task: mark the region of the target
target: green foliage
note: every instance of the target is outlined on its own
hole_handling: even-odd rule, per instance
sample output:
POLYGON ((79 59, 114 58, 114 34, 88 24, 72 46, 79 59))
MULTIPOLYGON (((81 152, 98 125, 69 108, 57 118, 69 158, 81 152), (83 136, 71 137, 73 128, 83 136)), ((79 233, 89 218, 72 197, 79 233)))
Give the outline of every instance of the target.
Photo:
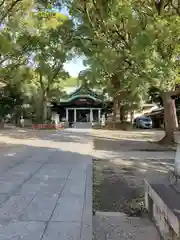
POLYGON ((75 87, 79 85, 81 85, 81 80, 78 78, 70 77, 68 78, 63 81, 62 80, 61 86, 64 87, 75 87))
POLYGON ((156 103, 160 106, 162 107, 163 105, 163 101, 162 99, 160 90, 156 87, 151 87, 148 92, 149 97, 149 101, 151 102, 155 102, 156 103))
MULTIPOLYGON (((32 105, 32 110, 38 112, 42 112, 47 103, 53 98, 62 94, 62 83, 69 75, 64 71, 63 66, 65 62, 71 59, 72 55, 70 51, 72 47, 73 23, 68 17, 60 13, 54 13, 53 10, 54 4, 50 5, 48 1, 32 1, 30 0, 20 1, 9 0, 0 2, 1 7, 0 12, 3 17, 1 23, 3 23, 0 33, 0 80, 10 86, 19 86, 20 92, 23 102, 32 105)), ((4 94, 0 95, 4 100, 4 94)))
POLYGON ((71 47, 71 33, 70 33, 72 25, 71 21, 62 15, 60 14, 55 17, 39 19, 34 16, 34 26, 33 26, 35 34, 28 37, 30 41, 29 44, 31 44, 31 49, 33 49, 32 56, 32 60, 34 64, 35 78, 39 85, 44 98, 45 96, 47 101, 49 97, 49 94, 53 91, 60 89, 60 81, 67 78, 67 74, 63 68, 63 64, 72 56, 68 53, 71 47))
POLYGON ((138 103, 147 98, 147 92, 150 86, 155 86, 164 91, 168 91, 173 90, 178 80, 178 70, 176 58, 180 53, 180 45, 178 40, 180 33, 180 19, 178 9, 178 0, 170 1, 160 7, 164 10, 159 12, 159 7, 152 1, 127 1, 120 0, 110 1, 96 1, 88 0, 83 3, 79 0, 73 0, 69 6, 71 14, 76 20, 77 24, 75 42, 77 52, 83 52, 87 58, 86 63, 89 68, 86 72, 83 79, 91 85, 98 85, 112 96, 119 94, 122 100, 131 101, 138 103), (119 82, 119 88, 117 81, 115 86, 111 80, 115 74, 119 82))
POLYGON ((17 87, 18 86, 14 86, 8 85, 1 89, 0 94, 0 118, 4 118, 7 114, 11 114, 15 112, 17 108, 22 106, 23 102, 22 94, 21 93, 17 87))

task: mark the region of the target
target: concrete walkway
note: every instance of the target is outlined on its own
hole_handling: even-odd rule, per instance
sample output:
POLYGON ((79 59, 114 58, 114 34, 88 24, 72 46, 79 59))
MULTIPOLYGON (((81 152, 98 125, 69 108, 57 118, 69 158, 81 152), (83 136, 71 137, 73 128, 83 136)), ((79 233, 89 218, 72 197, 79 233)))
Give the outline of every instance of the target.
POLYGON ((10 148, 0 151, 0 240, 69 240, 92 240, 92 159, 91 155, 92 149, 91 129, 76 129, 70 130, 50 131, 50 130, 32 133, 31 130, 17 132, 17 130, 1 134, 0 138, 0 142, 6 142, 10 148))

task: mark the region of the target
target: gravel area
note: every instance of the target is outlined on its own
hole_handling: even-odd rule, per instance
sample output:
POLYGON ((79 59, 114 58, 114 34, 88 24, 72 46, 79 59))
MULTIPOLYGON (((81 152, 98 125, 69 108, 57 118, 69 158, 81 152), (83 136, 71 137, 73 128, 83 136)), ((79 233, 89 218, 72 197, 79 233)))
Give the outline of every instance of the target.
POLYGON ((105 215, 100 213, 93 217, 93 225, 94 233, 93 240, 146 240, 160 240, 160 238, 157 231, 154 226, 148 219, 144 218, 133 217, 128 217, 125 215, 120 214, 119 216, 117 215, 109 214, 105 215))

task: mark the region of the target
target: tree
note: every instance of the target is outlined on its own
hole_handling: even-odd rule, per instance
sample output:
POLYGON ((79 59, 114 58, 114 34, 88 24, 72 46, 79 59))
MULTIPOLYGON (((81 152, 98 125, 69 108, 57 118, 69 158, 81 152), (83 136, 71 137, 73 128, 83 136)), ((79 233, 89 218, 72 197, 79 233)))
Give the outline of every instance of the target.
MULTIPOLYGON (((41 105, 37 103, 40 103, 44 106, 40 108, 43 119, 46 119, 46 108, 47 102, 56 97, 62 92, 62 87, 60 83, 68 74, 63 70, 63 65, 65 61, 71 58, 70 50, 72 46, 72 21, 62 14, 54 13, 53 10, 54 5, 53 1, 39 0, 35 1, 27 0, 23 1, 19 0, 11 0, 3 1, 0 2, 1 9, 0 10, 0 22, 1 26, 0 35, 0 39, 1 43, 0 48, 0 80, 5 83, 9 88, 19 84, 20 94, 23 98, 23 102, 31 103, 37 111, 36 105, 41 105), (38 95, 40 97, 37 102, 37 97, 38 95)), ((4 99, 4 94, 2 91, 1 96, 1 100, 4 99)))
POLYGON ((178 125, 177 119, 176 112, 175 102, 173 98, 177 93, 180 93, 179 89, 176 89, 178 77, 178 63, 177 58, 180 53, 180 45, 178 40, 180 32, 180 22, 178 6, 178 1, 167 1, 167 3, 160 1, 158 7, 156 3, 156 6, 158 15, 157 17, 156 12, 153 12, 150 23, 148 23, 147 32, 149 38, 151 38, 152 44, 149 49, 151 53, 150 60, 153 64, 152 77, 155 81, 153 81, 153 85, 160 90, 160 97, 162 98, 164 109, 165 133, 165 137, 159 142, 163 143, 171 143, 174 141, 174 137, 173 132, 177 129, 178 125), (153 20, 155 17, 155 21, 151 21, 153 20))
POLYGON ((6 85, 5 87, 1 89, 0 94, 0 114, 1 122, 7 114, 10 114, 15 113, 17 108, 22 106, 23 102, 23 99, 21 93, 17 87, 17 86, 6 85))
POLYGON ((61 80, 66 78, 69 75, 63 70, 63 65, 71 56, 70 52, 71 46, 72 30, 72 22, 65 16, 61 14, 56 14, 50 15, 44 11, 44 15, 38 11, 37 15, 33 15, 33 29, 31 26, 31 31, 27 28, 22 35, 22 39, 26 38, 29 46, 28 52, 31 53, 31 61, 32 67, 35 73, 34 75, 36 83, 38 86, 40 91, 41 113, 41 117, 44 122, 47 117, 47 104, 51 99, 53 91, 57 90, 60 86, 59 84, 61 80))
POLYGON ((164 106, 163 105, 163 101, 161 95, 161 91, 156 87, 150 87, 148 91, 149 98, 148 101, 152 103, 153 102, 154 102, 160 107, 164 106))
MULTIPOLYGON (((95 56, 96 60, 99 58, 99 64, 106 72, 111 73, 111 84, 116 90, 120 87, 119 91, 123 91, 127 87, 133 91, 135 89, 140 89, 140 92, 145 91, 151 86, 155 86, 161 90, 165 112, 165 127, 166 135, 163 141, 173 142, 173 131, 177 128, 177 123, 175 114, 173 101, 171 97, 174 93, 176 82, 176 63, 175 59, 179 56, 179 25, 179 4, 177 0, 171 1, 160 1, 156 2, 148 1, 128 1, 128 3, 123 1, 107 1, 102 3, 102 1, 86 1, 82 4, 79 0, 74 0, 71 6, 73 16, 77 17, 79 21, 79 31, 83 32, 80 43, 83 43, 83 51, 86 56, 95 56)), ((116 95, 118 99, 117 91, 116 95)))
POLYGON ((145 93, 147 84, 143 82, 146 73, 140 70, 145 68, 144 59, 146 53, 142 49, 146 46, 141 44, 136 43, 136 39, 142 40, 144 36, 139 26, 143 24, 143 20, 135 16, 133 12, 134 10, 132 3, 128 4, 122 1, 109 2, 102 4, 99 2, 89 0, 83 3, 78 0, 74 0, 71 6, 71 13, 79 20, 79 24, 77 24, 76 38, 77 40, 76 45, 78 49, 86 55, 87 59, 87 64, 89 65, 94 76, 92 79, 94 85, 96 80, 103 82, 104 88, 113 98, 113 105, 114 119, 116 119, 117 112, 128 95, 134 95, 134 89, 140 93, 137 94, 141 95, 142 90, 142 86, 145 93), (136 84, 133 83, 139 78, 136 84), (137 54, 138 51, 141 54, 137 54))

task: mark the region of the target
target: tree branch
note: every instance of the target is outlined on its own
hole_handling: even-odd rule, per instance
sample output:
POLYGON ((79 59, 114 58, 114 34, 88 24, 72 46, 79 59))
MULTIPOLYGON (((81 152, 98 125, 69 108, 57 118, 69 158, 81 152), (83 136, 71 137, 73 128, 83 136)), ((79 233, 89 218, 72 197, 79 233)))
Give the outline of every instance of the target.
POLYGON ((177 7, 173 4, 173 0, 170 0, 170 3, 173 9, 175 9, 176 13, 180 16, 180 1, 178 1, 178 7, 177 7))
POLYGON ((180 95, 180 88, 177 89, 173 91, 170 91, 169 94, 171 97, 176 97, 174 96, 180 95))
POLYGON ((0 2, 0 7, 2 7, 5 2, 5 0, 2 0, 1 4, 0 2))
POLYGON ((44 93, 44 86, 42 78, 43 78, 41 71, 39 73, 39 80, 41 87, 44 93))
POLYGON ((0 67, 7 59, 8 61, 9 56, 6 56, 4 59, 0 60, 0 67))
MULTIPOLYGON (((56 68, 56 69, 53 70, 53 75, 51 79, 48 79, 48 85, 46 91, 49 92, 50 88, 50 86, 55 78, 56 78, 60 71, 62 67, 62 63, 60 62, 56 68)), ((56 64, 55 62, 54 67, 56 64)))
POLYGON ((86 1, 84 0, 84 4, 83 7, 84 5, 84 10, 86 15, 88 19, 88 21, 92 29, 94 29, 94 27, 91 20, 88 10, 87 11, 86 1))
POLYGON ((55 70, 52 78, 52 81, 56 78, 60 71, 62 67, 62 64, 61 61, 55 70))
POLYGON ((4 20, 13 9, 19 2, 22 2, 22 0, 17 0, 15 1, 14 1, 6 11, 2 17, 0 19, 0 23, 1 25, 4 20))

